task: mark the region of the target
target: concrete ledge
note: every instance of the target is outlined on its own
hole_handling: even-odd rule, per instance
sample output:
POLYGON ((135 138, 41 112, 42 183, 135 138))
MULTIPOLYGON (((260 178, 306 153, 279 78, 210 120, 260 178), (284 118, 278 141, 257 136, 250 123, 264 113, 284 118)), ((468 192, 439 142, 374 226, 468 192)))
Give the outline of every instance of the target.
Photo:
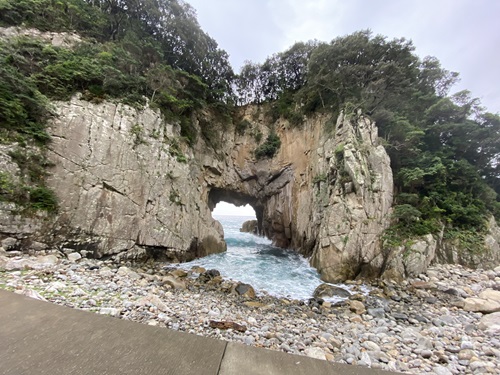
POLYGON ((0 326, 0 373, 6 375, 49 375, 118 374, 122 375, 135 374, 153 375, 160 374, 248 375, 253 374, 302 374, 383 375, 389 372, 347 365, 335 364, 306 357, 251 347, 127 321, 39 301, 0 289, 0 315, 2 319, 0 326))

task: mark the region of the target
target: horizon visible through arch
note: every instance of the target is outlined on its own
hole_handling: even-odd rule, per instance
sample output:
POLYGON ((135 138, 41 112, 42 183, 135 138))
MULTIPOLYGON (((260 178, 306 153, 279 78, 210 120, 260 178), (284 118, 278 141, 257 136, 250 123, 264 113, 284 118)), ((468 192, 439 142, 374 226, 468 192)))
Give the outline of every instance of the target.
POLYGON ((217 204, 212 213, 212 216, 240 216, 251 217, 256 218, 256 213, 252 206, 248 204, 239 207, 224 201, 217 203, 217 204))

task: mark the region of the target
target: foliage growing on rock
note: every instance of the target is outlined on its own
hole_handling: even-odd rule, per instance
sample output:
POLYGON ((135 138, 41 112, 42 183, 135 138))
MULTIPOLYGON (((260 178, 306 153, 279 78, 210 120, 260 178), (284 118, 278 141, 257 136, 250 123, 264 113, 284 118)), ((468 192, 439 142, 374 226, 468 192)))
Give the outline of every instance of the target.
POLYGON ((272 130, 266 139, 266 140, 263 144, 259 145, 255 151, 255 155, 257 159, 272 158, 276 154, 279 149, 281 145, 281 141, 278 135, 272 130))

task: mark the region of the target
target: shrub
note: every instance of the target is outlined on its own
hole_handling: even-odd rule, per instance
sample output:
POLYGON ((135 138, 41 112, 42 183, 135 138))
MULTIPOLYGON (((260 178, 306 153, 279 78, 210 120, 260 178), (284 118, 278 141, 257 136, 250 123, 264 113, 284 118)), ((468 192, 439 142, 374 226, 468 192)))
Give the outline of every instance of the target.
POLYGON ((236 129, 236 133, 241 136, 244 135, 245 131, 252 126, 250 122, 246 119, 243 119, 243 120, 236 124, 235 129, 236 129))
POLYGON ((266 140, 262 145, 258 146, 255 151, 255 155, 257 159, 268 158, 273 158, 276 153, 279 149, 281 145, 281 141, 278 135, 273 131, 268 135, 266 140))

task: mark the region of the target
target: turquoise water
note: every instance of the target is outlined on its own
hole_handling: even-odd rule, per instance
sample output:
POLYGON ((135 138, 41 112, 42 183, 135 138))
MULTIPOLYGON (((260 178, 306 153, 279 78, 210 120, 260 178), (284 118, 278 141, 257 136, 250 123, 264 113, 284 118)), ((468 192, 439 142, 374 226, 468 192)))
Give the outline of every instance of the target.
POLYGON ((322 283, 316 269, 310 266, 308 260, 300 255, 290 250, 273 247, 270 240, 247 233, 238 232, 243 222, 255 218, 239 216, 213 216, 223 225, 225 237, 227 244, 227 252, 209 256, 179 265, 186 270, 196 265, 209 269, 218 269, 224 278, 251 284, 257 292, 265 292, 274 296, 303 300, 311 298, 315 288, 322 283))

